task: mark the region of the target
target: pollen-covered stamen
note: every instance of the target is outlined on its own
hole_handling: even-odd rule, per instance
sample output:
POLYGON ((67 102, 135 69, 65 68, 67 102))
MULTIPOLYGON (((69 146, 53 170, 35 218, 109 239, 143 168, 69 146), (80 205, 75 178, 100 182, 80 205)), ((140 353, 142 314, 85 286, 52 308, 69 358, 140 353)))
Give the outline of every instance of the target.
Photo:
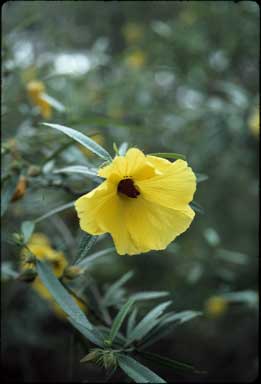
POLYGON ((124 179, 119 182, 117 190, 121 193, 126 195, 129 197, 133 198, 137 198, 137 197, 140 193, 136 188, 132 179, 128 178, 126 179, 124 179))

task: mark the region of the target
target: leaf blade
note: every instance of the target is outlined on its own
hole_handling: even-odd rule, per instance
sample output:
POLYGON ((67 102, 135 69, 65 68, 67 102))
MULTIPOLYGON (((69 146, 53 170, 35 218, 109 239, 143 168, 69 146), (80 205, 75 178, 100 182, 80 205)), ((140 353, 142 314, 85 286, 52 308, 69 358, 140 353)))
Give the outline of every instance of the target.
POLYGON ((90 255, 78 262, 77 260, 76 265, 80 267, 81 268, 85 268, 91 263, 95 260, 106 255, 107 254, 116 250, 112 247, 94 253, 90 255))
POLYGON ((120 328, 129 311, 132 306, 134 302, 134 300, 133 299, 129 299, 123 306, 119 312, 113 322, 109 336, 108 340, 112 343, 120 328))
POLYGON ((74 201, 67 203, 63 205, 53 209, 45 214, 39 217, 38 218, 33 220, 33 221, 35 224, 49 217, 66 209, 69 208, 73 207, 75 203, 75 201, 74 201))
POLYGON ((130 271, 125 274, 110 287, 106 293, 103 299, 103 305, 107 306, 110 305, 110 301, 112 297, 113 297, 115 292, 119 290, 121 286, 125 284, 133 275, 134 274, 133 271, 130 271))
POLYGON ((21 226, 21 230, 23 237, 23 242, 26 244, 30 238, 33 232, 35 227, 35 223, 32 221, 24 221, 21 226))
POLYGON ((176 153, 159 152, 155 153, 149 153, 148 155, 164 158, 171 159, 179 159, 186 160, 186 156, 182 154, 176 153))
POLYGON ((145 292, 140 292, 132 295, 131 298, 132 296, 135 300, 136 301, 150 300, 159 298, 164 297, 169 295, 169 292, 165 291, 143 291, 145 292))
POLYGON ((41 98, 47 102, 55 109, 60 112, 64 112, 65 110, 65 106, 60 102, 54 98, 49 95, 45 93, 44 92, 41 96, 41 98))
POLYGON ((51 128, 53 128, 65 134, 81 144, 95 154, 105 160, 107 160, 111 161, 112 159, 109 153, 102 147, 94 141, 82 133, 71 128, 62 125, 56 124, 46 123, 42 123, 42 124, 51 128))
POLYGON ((67 319, 81 334, 94 344, 95 344, 101 347, 104 347, 103 339, 101 337, 99 333, 93 326, 92 330, 88 329, 90 328, 85 327, 81 324, 80 324, 70 317, 67 318, 67 319))
POLYGON ((95 245, 96 242, 98 237, 96 236, 91 235, 84 232, 83 233, 80 242, 78 252, 79 257, 78 258, 75 262, 74 264, 78 264, 86 258, 87 254, 91 248, 95 245))
POLYGON ((82 311, 75 302, 57 278, 52 272, 51 268, 46 264, 37 259, 36 262, 36 266, 38 274, 42 282, 48 290, 55 300, 61 307, 66 314, 78 323, 90 329, 94 328, 82 311))
POLYGON ((59 169, 56 169, 52 172, 56 174, 61 173, 73 173, 82 174, 86 176, 88 176, 92 179, 96 181, 100 181, 104 180, 97 175, 97 170, 94 170, 84 166, 80 166, 76 165, 74 166, 70 166, 59 169))
POLYGON ((133 341, 142 339, 157 323, 158 322, 158 318, 163 312, 172 302, 173 301, 168 301, 160 304, 151 310, 136 326, 132 331, 129 336, 127 345, 128 344, 132 343, 133 341))
POLYGON ((137 383, 166 383, 166 381, 159 376, 148 368, 143 365, 131 357, 126 355, 122 354, 118 356, 118 362, 121 369, 131 378, 137 383))

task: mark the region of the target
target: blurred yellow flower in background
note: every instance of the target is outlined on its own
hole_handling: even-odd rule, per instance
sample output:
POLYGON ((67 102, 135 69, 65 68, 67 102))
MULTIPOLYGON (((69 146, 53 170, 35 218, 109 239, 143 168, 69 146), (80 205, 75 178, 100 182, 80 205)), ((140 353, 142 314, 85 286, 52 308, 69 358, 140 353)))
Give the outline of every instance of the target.
MULTIPOLYGON (((38 259, 42 261, 47 261, 50 263, 53 272, 57 278, 60 278, 68 264, 68 263, 63 253, 53 249, 48 239, 44 234, 40 233, 34 233, 30 240, 27 244, 27 248, 23 248, 22 253, 21 271, 33 270, 35 267, 33 262, 27 262, 26 259, 30 254, 29 249, 34 256, 38 259)), ((39 277, 36 277, 32 284, 32 288, 44 299, 48 301, 51 307, 56 314, 61 318, 65 318, 66 316, 64 312, 56 302, 51 295, 46 287, 44 286, 39 277)), ((86 310, 86 307, 83 302, 72 296, 78 305, 84 310, 86 310)))
POLYGON ((250 117, 248 122, 250 131, 256 136, 259 136, 260 128, 260 123, 259 108, 256 108, 250 116, 250 117))
POLYGON ((205 311, 208 316, 213 317, 218 317, 222 315, 226 312, 228 305, 227 301, 222 297, 220 296, 211 296, 205 303, 205 311))
POLYGON ((80 221, 80 227, 85 231, 93 235, 99 235, 107 232, 111 234, 117 250, 120 255, 127 254, 132 255, 153 250, 162 250, 179 235, 188 229, 195 215, 189 204, 192 200, 196 187, 196 177, 192 170, 184 160, 178 160, 172 163, 168 160, 153 156, 145 156, 142 151, 132 148, 127 151, 126 156, 116 156, 110 164, 100 169, 98 175, 107 179, 95 189, 79 198, 75 204, 80 221))
POLYGON ((144 33, 144 29, 140 24, 131 22, 130 23, 126 23, 123 28, 123 34, 125 39, 128 44, 134 44, 138 42, 143 37, 144 33))
MULTIPOLYGON (((105 139, 103 135, 99 133, 91 135, 89 137, 98 144, 102 146, 104 146, 105 142, 105 139)), ((95 156, 92 152, 85 147, 80 144, 77 144, 77 146, 80 150, 86 157, 91 158, 95 156)))
POLYGON ((26 87, 28 96, 33 104, 39 108, 40 113, 44 118, 49 119, 52 115, 52 108, 50 104, 44 97, 45 87, 43 83, 39 81, 34 80, 29 82, 26 87))
POLYGON ((134 69, 138 69, 143 68, 146 62, 146 57, 142 50, 135 50, 131 52, 126 56, 126 63, 128 67, 134 69))

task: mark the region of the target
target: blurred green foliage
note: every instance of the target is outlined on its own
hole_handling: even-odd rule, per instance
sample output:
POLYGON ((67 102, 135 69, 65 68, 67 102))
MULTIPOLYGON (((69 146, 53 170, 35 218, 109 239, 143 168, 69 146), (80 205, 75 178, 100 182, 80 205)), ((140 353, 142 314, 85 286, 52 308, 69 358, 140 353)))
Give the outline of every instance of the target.
MULTIPOLYGON (((175 152, 184 154, 195 172, 206 174, 209 179, 198 185, 195 199, 204 209, 204 215, 197 214, 191 228, 164 251, 131 257, 105 256, 91 268, 91 273, 106 291, 109 284, 131 269, 136 273, 127 286, 132 293, 142 290, 168 290, 172 293, 176 310, 191 309, 206 311, 206 316, 180 328, 170 338, 155 345, 153 351, 205 368, 209 374, 199 378, 186 373, 181 375, 166 368, 158 372, 171 381, 251 381, 257 376, 257 307, 252 305, 257 289, 258 243, 258 165, 259 137, 249 128, 249 120, 259 105, 259 9, 257 3, 250 1, 238 2, 141 2, 26 1, 5 3, 3 7, 2 120, 2 172, 3 200, 7 209, 2 222, 3 258, 5 265, 2 281, 3 304, 3 354, 6 380, 40 381, 70 381, 63 367, 69 365, 70 328, 50 311, 47 306, 27 284, 7 278, 16 273, 19 263, 19 249, 10 243, 11 234, 18 232, 22 221, 34 219, 61 205, 68 203, 95 186, 95 182, 78 175, 55 174, 53 170, 73 165, 99 166, 101 161, 88 153, 60 133, 39 124, 43 121, 66 125, 89 135, 99 134, 106 149, 113 155, 113 143, 126 142, 147 152, 175 152), (28 83, 38 80, 44 85, 43 93, 50 97, 51 115, 48 120, 41 116, 41 107, 28 96, 28 83), (243 295, 231 302, 216 316, 208 316, 206 306, 208 298, 243 291, 243 295), (27 179, 21 197, 9 204, 17 184, 17 178, 22 175, 27 179)), ((47 234, 54 247, 64 252, 70 261, 74 259, 80 234, 78 221, 72 208, 37 223, 37 231, 47 234)), ((99 372, 96 368, 78 364, 84 353, 77 345, 74 366, 74 379, 98 380, 99 372)), ((95 251, 111 245, 111 240, 106 236, 95 244, 95 251)))

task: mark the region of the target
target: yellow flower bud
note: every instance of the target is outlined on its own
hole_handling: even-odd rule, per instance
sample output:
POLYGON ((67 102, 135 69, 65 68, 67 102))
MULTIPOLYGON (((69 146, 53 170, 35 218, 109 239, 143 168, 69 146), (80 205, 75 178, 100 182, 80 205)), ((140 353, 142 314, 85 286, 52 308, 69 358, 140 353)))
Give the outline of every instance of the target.
MULTIPOLYGON (((27 247, 23 248, 21 254, 21 263, 20 268, 23 274, 27 275, 33 274, 26 271, 35 269, 35 258, 40 260, 49 262, 50 265, 54 274, 59 278, 63 275, 68 263, 63 253, 59 252, 52 248, 48 238, 44 234, 40 233, 34 233, 27 244, 27 247)), ((58 317, 66 320, 66 315, 59 305, 57 304, 48 290, 38 277, 36 277, 33 282, 32 287, 38 294, 41 297, 48 302, 49 305, 58 317)), ((87 310, 85 303, 72 294, 71 297, 82 310, 86 312, 87 310)))
POLYGON ((68 266, 70 267, 66 267, 64 271, 63 276, 64 277, 70 280, 71 280, 77 277, 83 273, 83 269, 80 268, 76 266, 68 266))
POLYGON ((211 317, 218 317, 222 315, 226 312, 228 305, 227 301, 222 297, 220 296, 212 296, 206 301, 205 306, 205 310, 207 315, 211 317))
POLYGON ((28 83, 26 88, 27 90, 28 97, 30 98, 31 102, 39 108, 40 113, 44 118, 48 119, 51 117, 52 113, 52 108, 48 101, 44 99, 44 95, 45 87, 43 83, 39 81, 32 81, 28 83))

